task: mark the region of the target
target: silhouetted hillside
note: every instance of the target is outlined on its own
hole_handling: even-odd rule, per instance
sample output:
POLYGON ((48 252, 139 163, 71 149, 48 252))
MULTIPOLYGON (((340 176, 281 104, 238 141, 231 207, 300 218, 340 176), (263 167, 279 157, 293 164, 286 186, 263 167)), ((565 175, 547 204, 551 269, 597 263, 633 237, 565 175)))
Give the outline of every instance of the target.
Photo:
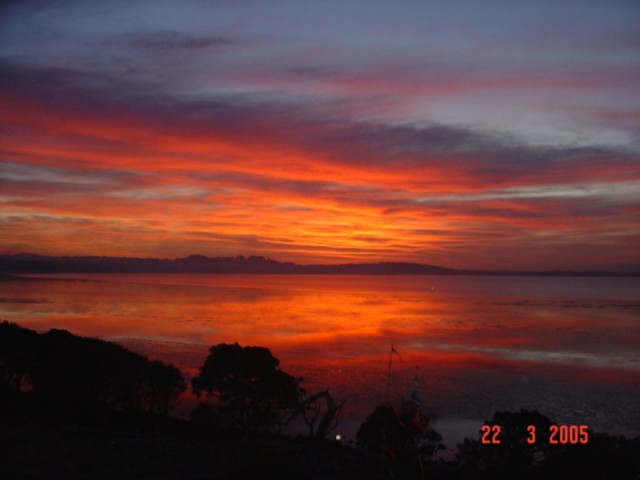
POLYGON ((431 274, 484 275, 557 276, 621 276, 626 277, 639 275, 601 271, 578 272, 557 270, 542 272, 502 270, 486 270, 454 269, 424 264, 401 262, 387 262, 321 265, 301 265, 290 262, 282 262, 261 256, 211 257, 196 255, 175 259, 91 256, 44 256, 32 254, 18 254, 14 255, 0 255, 0 273, 195 273, 218 274, 327 274, 350 275, 427 275, 431 274))

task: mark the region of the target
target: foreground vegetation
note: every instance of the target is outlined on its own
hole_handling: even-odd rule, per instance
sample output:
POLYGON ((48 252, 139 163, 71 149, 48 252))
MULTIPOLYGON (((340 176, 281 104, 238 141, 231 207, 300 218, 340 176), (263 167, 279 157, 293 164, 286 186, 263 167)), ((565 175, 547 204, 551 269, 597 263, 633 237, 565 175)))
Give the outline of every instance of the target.
POLYGON ((637 479, 640 472, 640 440, 591 433, 588 444, 551 446, 546 440, 531 445, 526 442, 526 425, 548 426, 554 422, 538 412, 497 412, 487 424, 500 425, 508 433, 499 445, 483 445, 479 439, 467 439, 459 446, 456 462, 433 461, 441 440, 418 403, 407 400, 396 406, 380 405, 362 422, 355 446, 326 439, 337 424, 344 402, 336 402, 326 390, 308 395, 300 386, 301 380, 281 370, 277 359, 266 348, 221 344, 213 347, 190 388, 203 400, 187 421, 169 415, 188 385, 176 367, 153 361, 111 343, 56 330, 41 334, 5 322, 0 324, 0 478, 61 479, 231 479, 256 478, 336 479, 359 478, 378 479, 591 478, 637 479), (297 417, 308 427, 305 436, 286 436, 287 425, 297 417))

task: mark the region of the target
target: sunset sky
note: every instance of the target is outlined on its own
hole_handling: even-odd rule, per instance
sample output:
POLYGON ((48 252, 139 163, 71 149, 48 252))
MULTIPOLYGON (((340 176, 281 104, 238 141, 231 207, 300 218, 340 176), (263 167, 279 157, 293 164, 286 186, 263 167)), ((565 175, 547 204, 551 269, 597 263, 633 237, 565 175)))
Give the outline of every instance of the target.
POLYGON ((296 1, 177 1, 100 1, 18 1, 0 8, 0 253, 174 257, 189 255, 258 255, 302 263, 409 261, 459 268, 600 269, 640 272, 640 1, 589 1, 296 1))

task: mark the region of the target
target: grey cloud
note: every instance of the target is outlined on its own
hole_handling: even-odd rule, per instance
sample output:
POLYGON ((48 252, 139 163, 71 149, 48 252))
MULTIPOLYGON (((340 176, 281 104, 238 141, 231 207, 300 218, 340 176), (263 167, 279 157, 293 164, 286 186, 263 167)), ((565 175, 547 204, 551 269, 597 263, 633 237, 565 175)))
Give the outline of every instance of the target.
POLYGON ((159 31, 157 32, 151 32, 130 34, 123 37, 123 42, 132 47, 146 49, 191 49, 214 48, 223 47, 235 44, 237 41, 227 36, 221 35, 202 36, 192 35, 186 35, 178 32, 166 31, 159 31))
MULTIPOLYGON (((420 167, 457 167, 471 181, 489 186, 500 185, 544 185, 572 179, 578 183, 585 180, 596 181, 603 175, 639 177, 640 173, 640 157, 630 152, 604 146, 565 147, 531 146, 504 135, 459 126, 439 125, 392 125, 354 120, 336 115, 318 115, 314 107, 304 103, 266 101, 262 95, 227 95, 200 97, 187 97, 149 89, 147 85, 115 82, 106 77, 67 70, 30 70, 5 61, 0 64, 1 85, 53 104, 64 112, 73 104, 74 110, 92 117, 98 112, 101 117, 119 121, 123 119, 146 122, 158 131, 205 137, 211 135, 241 144, 266 143, 277 149, 307 151, 336 164, 380 170, 416 169, 416 184, 428 185, 429 178, 420 178, 420 167)), ((330 189, 330 185, 308 184, 303 185, 279 185, 294 190, 309 188, 318 191, 330 189)))

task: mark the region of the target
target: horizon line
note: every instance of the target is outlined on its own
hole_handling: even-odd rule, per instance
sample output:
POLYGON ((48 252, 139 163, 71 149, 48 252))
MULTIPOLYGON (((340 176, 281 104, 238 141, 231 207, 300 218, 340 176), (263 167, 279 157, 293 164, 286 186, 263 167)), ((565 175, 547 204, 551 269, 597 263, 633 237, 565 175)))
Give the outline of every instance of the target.
MULTIPOLYGON (((283 265, 305 268, 327 268, 394 265, 401 266, 425 267, 442 270, 442 274, 473 274, 488 275, 494 274, 505 275, 531 275, 548 276, 557 275, 614 276, 635 277, 640 276, 640 271, 636 270, 625 271, 605 269, 566 269, 562 268, 539 270, 525 269, 483 268, 456 268, 414 261, 398 260, 382 260, 354 262, 312 263, 300 263, 292 261, 284 261, 263 255, 250 254, 222 255, 211 256, 198 253, 184 256, 166 257, 116 256, 91 254, 71 255, 50 255, 28 252, 19 253, 0 253, 0 257, 41 257, 53 259, 84 259, 125 260, 168 261, 173 262, 198 257, 209 260, 224 259, 232 260, 247 259, 259 259, 283 265)), ((289 274, 303 274, 307 272, 285 272, 289 274)), ((388 275, 407 273, 383 272, 388 275)), ((68 273, 100 273, 98 272, 64 272, 68 273)), ((426 272, 414 272, 411 274, 429 274, 426 272)), ((337 274, 349 274, 344 272, 333 272, 337 274)), ((217 272, 198 272, 215 274, 217 272)), ((123 273, 140 273, 138 272, 119 272, 123 273)), ((166 273, 181 273, 179 272, 162 272, 166 273)), ((256 274, 265 272, 252 272, 256 274)))

